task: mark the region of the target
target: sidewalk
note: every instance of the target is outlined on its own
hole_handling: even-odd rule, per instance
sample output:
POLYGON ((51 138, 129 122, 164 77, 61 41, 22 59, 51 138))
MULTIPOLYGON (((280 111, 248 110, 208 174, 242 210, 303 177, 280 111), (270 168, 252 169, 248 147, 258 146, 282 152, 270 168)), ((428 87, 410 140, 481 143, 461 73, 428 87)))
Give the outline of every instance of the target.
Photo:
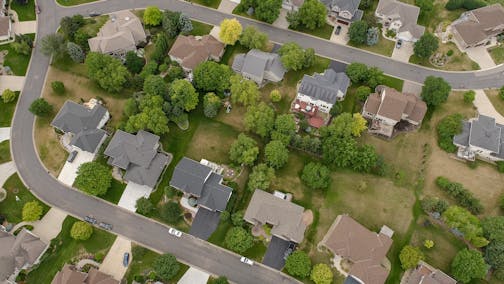
POLYGON ((37 24, 36 21, 27 21, 17 22, 17 21, 13 23, 13 29, 14 33, 19 34, 29 34, 36 33, 37 28, 37 24))
POLYGON ((473 102, 478 111, 478 113, 489 116, 494 117, 497 123, 502 124, 504 124, 504 118, 501 114, 497 112, 488 98, 484 91, 485 90, 475 90, 476 96, 474 102, 473 102))
POLYGON ((62 226, 63 222, 67 216, 65 212, 59 209, 53 207, 47 212, 41 220, 35 222, 34 225, 33 233, 40 237, 41 240, 48 243, 60 233, 62 226))
POLYGON ((25 77, 23 76, 14 76, 6 75, 4 76, 0 76, 0 93, 1 93, 6 89, 10 89, 13 91, 21 91, 23 87, 25 79, 25 77))
POLYGON ((9 127, 1 127, 0 130, 0 143, 7 140, 10 140, 10 132, 11 128, 9 127))

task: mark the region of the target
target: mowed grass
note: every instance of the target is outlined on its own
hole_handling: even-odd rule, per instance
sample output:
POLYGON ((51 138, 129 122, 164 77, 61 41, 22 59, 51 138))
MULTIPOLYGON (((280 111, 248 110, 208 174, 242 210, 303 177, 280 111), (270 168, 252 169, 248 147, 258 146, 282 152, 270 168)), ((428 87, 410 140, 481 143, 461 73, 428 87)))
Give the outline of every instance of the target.
MULTIPOLYGON (((27 71, 31 56, 31 52, 27 55, 17 53, 13 48, 12 43, 4 45, 0 45, 0 51, 4 50, 8 52, 4 59, 4 66, 9 66, 14 74, 18 76, 25 76, 27 71)), ((35 34, 26 34, 33 39, 35 38, 35 34)), ((31 3, 34 0, 30 0, 31 3)))
POLYGON ((73 224, 78 220, 68 215, 63 222, 61 231, 56 238, 51 241, 51 245, 41 259, 40 264, 33 269, 27 276, 27 283, 31 283, 50 284, 55 275, 66 263, 70 263, 78 260, 87 255, 94 255, 99 252, 105 255, 108 251, 115 240, 116 236, 110 233, 94 227, 93 233, 90 239, 83 241, 74 240, 70 235, 70 231, 73 224))
POLYGON ((192 3, 194 3, 205 6, 210 7, 216 9, 218 8, 222 0, 191 0, 192 3))
POLYGON ((16 107, 17 101, 19 97, 19 91, 16 91, 17 97, 16 95, 16 99, 12 102, 8 103, 4 103, 3 100, 0 100, 0 127, 10 127, 11 125, 11 121, 16 107))
POLYGON ((108 201, 117 205, 126 187, 126 184, 120 182, 115 179, 112 179, 111 186, 107 191, 108 192, 104 195, 99 197, 108 201))
POLYGON ((462 71, 479 70, 480 68, 478 64, 470 59, 466 53, 462 53, 456 46, 454 43, 449 42, 449 43, 444 44, 440 42, 438 50, 435 53, 447 54, 448 51, 453 51, 453 55, 449 56, 447 61, 444 66, 438 66, 431 64, 428 58, 426 59, 420 58, 414 55, 411 56, 409 62, 412 63, 436 69, 451 71, 462 71))
POLYGON ((56 0, 58 4, 59 4, 63 6, 71 6, 83 4, 89 3, 97 1, 98 0, 56 0))
POLYGON ((504 63, 504 46, 499 46, 501 47, 497 47, 489 49, 488 51, 490 54, 495 63, 498 64, 504 63))
POLYGON ((327 24, 329 23, 325 23, 322 27, 311 30, 303 26, 301 26, 295 29, 289 27, 289 29, 300 32, 312 35, 313 36, 329 40, 331 37, 332 33, 334 29, 334 26, 327 24))
MULTIPOLYGON (((14 224, 18 223, 22 221, 22 209, 25 203, 33 201, 38 201, 38 199, 26 188, 17 174, 14 174, 8 178, 3 187, 7 192, 7 196, 5 200, 0 203, 0 212, 7 217, 7 221, 14 224), (19 201, 15 199, 17 195, 19 201)), ((51 208, 40 201, 39 201, 43 208, 43 213, 41 217, 51 208)))
POLYGON ((11 0, 10 3, 10 8, 16 12, 18 16, 19 21, 31 21, 36 19, 35 6, 35 0, 28 0, 26 5, 19 4, 17 0, 11 0))
MULTIPOLYGON (((210 25, 200 22, 196 21, 191 21, 193 26, 193 30, 189 33, 192 35, 197 36, 201 36, 209 34, 213 27, 214 26, 210 25)), ((202 0, 204 1, 206 0, 202 0)))
POLYGON ((0 164, 7 162, 11 160, 10 145, 10 140, 7 140, 0 143, 0 164))
POLYGON ((490 90, 485 90, 485 92, 488 98, 491 102, 493 106, 497 112, 504 116, 504 101, 499 95, 499 90, 497 89, 488 89, 490 90))
POLYGON ((395 44, 395 42, 387 39, 382 36, 381 31, 379 34, 379 40, 377 44, 372 46, 369 46, 365 44, 359 45, 355 45, 349 42, 348 45, 356 47, 360 49, 390 57, 392 55, 395 44))

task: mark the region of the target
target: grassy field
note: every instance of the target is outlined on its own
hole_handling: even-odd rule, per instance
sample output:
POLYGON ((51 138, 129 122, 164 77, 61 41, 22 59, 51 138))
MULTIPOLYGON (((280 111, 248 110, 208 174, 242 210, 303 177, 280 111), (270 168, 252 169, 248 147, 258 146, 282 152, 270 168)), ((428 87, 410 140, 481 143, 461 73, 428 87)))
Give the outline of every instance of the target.
POLYGON ((221 0, 190 0, 190 2, 198 4, 209 7, 216 9, 218 8, 221 2, 221 0))
POLYGON ((436 52, 444 54, 451 50, 453 53, 453 55, 449 56, 447 61, 445 65, 440 67, 431 64, 428 59, 423 59, 418 57, 414 55, 411 56, 409 62, 412 63, 436 69, 451 71, 462 71, 479 70, 480 68, 478 64, 470 59, 466 53, 462 53, 456 46, 455 44, 450 42, 451 43, 444 44, 440 43, 439 48, 436 52))
POLYGON ((488 90, 485 90, 485 92, 487 96, 491 102, 493 106, 497 112, 504 116, 504 101, 499 95, 499 90, 497 89, 492 89, 488 90))
MULTIPOLYGON (((12 48, 12 44, 7 44, 5 45, 0 45, 0 51, 5 50, 9 53, 5 57, 4 62, 4 66, 9 66, 14 74, 18 76, 25 76, 31 57, 31 53, 27 55, 19 54, 12 48)), ((33 39, 35 38, 35 34, 27 34, 33 39)))
POLYGON ((88 255, 94 255, 99 252, 105 254, 106 254, 117 237, 112 234, 94 227, 94 232, 90 239, 83 241, 74 240, 70 235, 70 230, 74 222, 79 220, 69 216, 63 221, 62 229, 58 236, 52 240, 49 248, 42 257, 40 264, 33 269, 27 276, 27 283, 31 283, 50 284, 56 273, 62 268, 64 264, 78 260, 82 257, 88 255))
POLYGON ((377 44, 372 46, 369 46, 365 44, 361 45, 357 45, 351 44, 349 41, 348 45, 356 47, 360 49, 367 50, 367 51, 379 54, 390 57, 392 54, 394 49, 395 43, 395 42, 384 38, 380 32, 379 39, 379 40, 377 44))
MULTIPOLYGON (((96 36, 100 28, 106 23, 109 18, 108 14, 95 17, 91 18, 87 18, 85 24, 81 29, 82 30, 92 37, 96 36)), ((85 0, 68 0, 71 1, 86 1, 90 2, 91 1, 85 0)), ((62 1, 66 1, 64 0, 59 0, 62 1)))
POLYGON ((0 143, 0 164, 7 162, 11 160, 10 147, 10 140, 7 140, 0 143))
POLYGON ((17 93, 17 97, 15 101, 8 103, 7 104, 2 101, 4 100, 0 100, 0 127, 9 127, 11 126, 11 122, 15 109, 18 97, 19 97, 19 92, 15 92, 17 93))
POLYGON ((98 0, 56 0, 58 4, 62 5, 63 6, 72 6, 77 5, 84 4, 97 1, 98 0))
MULTIPOLYGON (((201 36, 209 34, 213 27, 214 26, 210 25, 196 21, 192 21, 193 29, 190 34, 196 36, 201 36)), ((204 1, 206 0, 202 0, 204 1)))
MULTIPOLYGON (((33 201, 38 200, 23 184, 18 175, 14 174, 6 181, 3 187, 7 192, 7 197, 4 201, 0 202, 0 212, 7 217, 7 221, 10 223, 18 223, 22 221, 22 209, 25 203, 33 201), (19 199, 19 201, 16 200, 16 195, 19 199)), ((49 207, 43 203, 39 201, 43 208, 43 213, 41 217, 49 210, 49 207)))
POLYGON ((502 46, 498 47, 492 48, 488 50, 495 63, 498 64, 504 63, 504 46, 502 46))
POLYGON ((31 21, 36 19, 35 6, 35 0, 28 0, 26 5, 22 5, 17 2, 18 1, 12 0, 10 2, 10 8, 15 11, 18 15, 19 22, 20 21, 31 21))

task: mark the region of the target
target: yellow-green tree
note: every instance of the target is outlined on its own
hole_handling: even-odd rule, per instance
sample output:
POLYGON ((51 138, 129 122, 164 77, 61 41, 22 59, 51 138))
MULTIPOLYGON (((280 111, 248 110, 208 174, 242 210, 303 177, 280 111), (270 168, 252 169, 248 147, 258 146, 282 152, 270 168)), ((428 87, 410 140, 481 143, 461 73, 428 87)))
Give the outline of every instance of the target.
POLYGON ((93 227, 89 224, 85 222, 81 221, 76 221, 72 226, 70 233, 70 235, 73 239, 78 240, 88 240, 91 236, 93 232, 93 227))
POLYGON ((360 137, 361 133, 365 130, 367 129, 367 122, 362 116, 360 113, 354 113, 353 116, 352 131, 352 135, 356 137, 360 137))
POLYGON ((43 212, 43 208, 39 202, 37 201, 32 201, 24 204, 22 211, 22 220, 28 222, 35 221, 39 220, 43 212))
POLYGON ((238 39, 239 39, 242 32, 242 27, 238 20, 235 18, 231 19, 224 19, 220 24, 220 31, 219 36, 222 42, 229 45, 234 45, 238 39))
POLYGON ((321 264, 316 264, 313 268, 311 272, 310 279, 316 283, 317 284, 331 284, 333 281, 333 274, 330 268, 327 264, 319 263, 321 264))
POLYGON ((143 20, 146 25, 152 26, 156 26, 160 25, 163 18, 163 15, 161 11, 158 7, 154 6, 148 6, 145 10, 143 17, 143 20))

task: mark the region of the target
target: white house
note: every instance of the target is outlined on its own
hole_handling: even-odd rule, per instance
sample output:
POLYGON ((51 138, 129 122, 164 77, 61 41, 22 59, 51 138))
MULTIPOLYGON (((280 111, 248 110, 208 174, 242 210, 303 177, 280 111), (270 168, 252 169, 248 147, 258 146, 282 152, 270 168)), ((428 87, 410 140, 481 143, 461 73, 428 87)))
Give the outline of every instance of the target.
POLYGON ((396 34, 396 38, 400 39, 404 41, 415 42, 422 36, 425 30, 425 27, 418 25, 417 21, 420 11, 419 7, 394 0, 380 0, 374 15, 378 18, 378 21, 382 23, 384 28, 394 31, 396 34))

